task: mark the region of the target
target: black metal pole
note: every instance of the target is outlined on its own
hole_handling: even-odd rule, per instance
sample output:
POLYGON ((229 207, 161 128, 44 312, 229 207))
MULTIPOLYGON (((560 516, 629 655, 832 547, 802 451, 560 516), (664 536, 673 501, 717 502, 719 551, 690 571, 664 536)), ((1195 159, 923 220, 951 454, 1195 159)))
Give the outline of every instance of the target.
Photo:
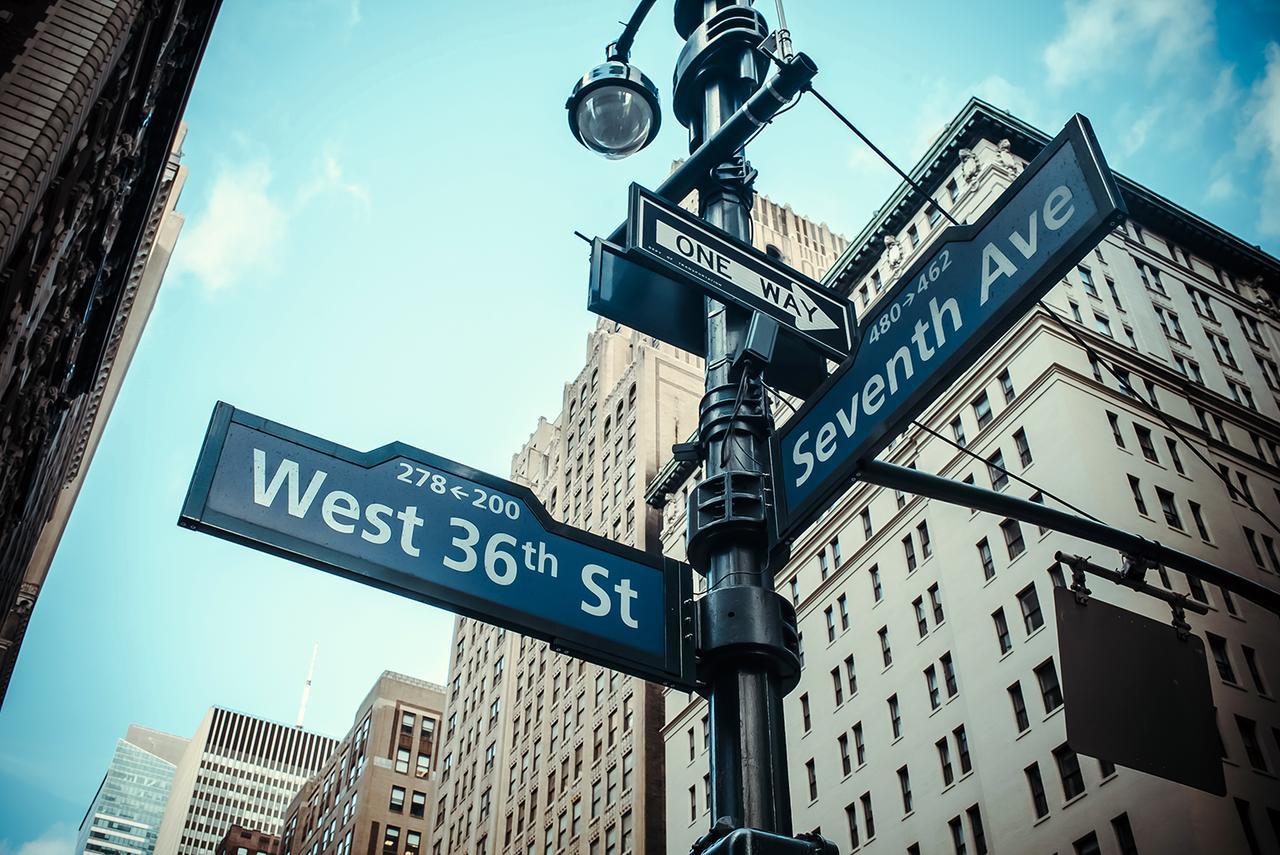
MULTIPOLYGON (((727 818, 732 825, 790 835, 791 822, 782 701, 794 682, 776 662, 787 657, 786 632, 787 609, 780 606, 768 560, 765 522, 767 439, 773 425, 764 399, 761 366, 740 358, 751 318, 749 311, 706 300, 706 391, 700 406, 700 441, 705 457, 705 477, 691 494, 689 518, 689 558, 706 577, 709 593, 700 603, 701 671, 708 688, 711 730, 711 818, 727 818)), ((677 72, 676 113, 691 131, 691 151, 696 151, 743 108, 763 79, 768 63, 756 48, 763 22, 745 0, 732 4, 708 0, 676 0, 676 28, 688 41, 677 72)), ((698 154, 698 167, 682 173, 696 182, 701 217, 747 243, 751 240, 752 173, 741 153, 741 139, 731 147, 698 154)))
POLYGON ((881 461, 869 461, 860 467, 857 478, 866 482, 1002 515, 1078 537, 1178 570, 1230 591, 1280 615, 1280 592, 1200 559, 1131 533, 1022 499, 881 461))

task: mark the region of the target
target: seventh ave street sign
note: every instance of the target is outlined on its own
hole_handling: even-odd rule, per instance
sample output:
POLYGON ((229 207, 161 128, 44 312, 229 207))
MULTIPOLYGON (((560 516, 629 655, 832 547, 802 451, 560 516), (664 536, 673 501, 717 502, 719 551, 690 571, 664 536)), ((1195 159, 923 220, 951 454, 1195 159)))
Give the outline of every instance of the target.
POLYGON ((774 542, 789 540, 851 483, 860 465, 886 447, 935 397, 967 369, 1110 230, 1121 221, 1126 213, 1117 187, 1086 118, 1077 114, 975 223, 948 228, 862 321, 858 351, 774 435, 772 452, 777 518, 774 542))

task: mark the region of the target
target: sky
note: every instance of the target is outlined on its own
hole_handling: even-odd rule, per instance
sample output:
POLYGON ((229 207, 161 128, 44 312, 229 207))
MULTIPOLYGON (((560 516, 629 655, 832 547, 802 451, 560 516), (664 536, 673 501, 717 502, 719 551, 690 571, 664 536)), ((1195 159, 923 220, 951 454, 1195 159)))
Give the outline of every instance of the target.
MULTIPOLYGON (((586 311, 588 248, 572 233, 607 234, 624 218, 629 183, 656 186, 687 148, 687 135, 669 112, 654 144, 625 162, 606 161, 579 148, 568 131, 564 102, 576 78, 598 62, 632 8, 630 0, 461 3, 362 0, 225 0, 190 99, 183 161, 190 173, 178 206, 187 220, 152 315, 35 609, 0 718, 0 855, 65 855, 119 738, 131 722, 189 737, 214 703, 292 724, 314 643, 319 650, 306 725, 339 738, 371 683, 386 668, 445 683, 453 618, 444 612, 177 527, 178 512, 214 402, 221 401, 360 450, 399 440, 502 476, 541 415, 556 416, 564 382, 577 375, 594 318, 586 311)), ((1274 255, 1280 250, 1280 9, 1270 0, 1095 0, 896 4, 789 0, 786 11, 795 46, 816 60, 818 88, 905 168, 975 94, 1053 134, 1076 111, 1090 117, 1111 167, 1274 255)), ((761 192, 853 238, 897 184, 891 172, 810 97, 767 129, 749 149, 761 192)), ((631 57, 670 99, 670 71, 680 48, 666 0, 651 12, 631 57)))

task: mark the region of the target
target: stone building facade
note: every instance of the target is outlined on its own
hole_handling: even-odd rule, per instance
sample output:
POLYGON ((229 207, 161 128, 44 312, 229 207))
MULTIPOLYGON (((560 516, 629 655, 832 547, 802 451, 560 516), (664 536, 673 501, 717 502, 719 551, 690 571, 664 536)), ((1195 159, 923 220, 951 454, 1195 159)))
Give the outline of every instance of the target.
POLYGON ((283 855, 378 853, 385 855, 419 855, 427 851, 436 786, 437 747, 445 699, 445 687, 386 670, 380 676, 354 714, 352 729, 330 754, 323 766, 297 791, 285 812, 279 852, 283 855))
POLYGON ((180 185, 175 152, 179 121, 220 1, 148 2, 141 0, 0 0, 0 703, 8 685, 19 646, 86 465, 149 308, 170 247, 155 246, 176 236, 171 204, 180 185), (146 270, 154 250, 157 264, 146 270))
MULTIPOLYGON (((1270 612, 1173 570, 1152 570, 1147 581, 1208 605, 1209 615, 1189 619, 1208 652, 1228 794, 1220 798, 1074 752, 1066 741, 1053 598, 1071 574, 1054 559, 1058 549, 1119 569, 1117 552, 1031 525, 856 483, 798 539, 776 585, 798 608, 804 666, 800 685, 786 700, 789 774, 796 831, 820 830, 845 852, 984 853, 1280 852, 1280 712, 1280 629, 1270 612)), ((1280 588, 1280 503, 1280 261, 1134 182, 1119 179, 1130 216, 1052 290, 1045 301, 1062 321, 1037 308, 935 400, 880 458, 1063 508, 1060 496, 1104 521, 1280 588)), ((913 174, 960 222, 974 221, 1046 143, 1049 136, 976 99, 963 108, 913 174)), ((942 231, 946 222, 903 187, 879 211, 827 277, 865 313, 942 231)), ((706 703, 679 691, 666 692, 667 850, 681 853, 708 828, 706 703)), ((1168 605, 1106 582, 1091 580, 1094 597, 1166 623, 1171 617, 1168 605)), ((683 548, 683 498, 667 505, 662 539, 670 555, 683 548)))

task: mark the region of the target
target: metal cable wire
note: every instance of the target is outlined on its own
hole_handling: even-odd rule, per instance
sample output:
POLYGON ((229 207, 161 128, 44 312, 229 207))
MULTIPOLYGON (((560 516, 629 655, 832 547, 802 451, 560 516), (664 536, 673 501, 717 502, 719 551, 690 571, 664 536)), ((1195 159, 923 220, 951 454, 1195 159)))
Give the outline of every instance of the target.
POLYGON ((1062 327, 1090 358, 1103 367, 1121 384, 1122 390, 1142 404, 1144 410, 1155 417, 1194 453, 1197 458, 1226 486, 1229 497, 1240 499, 1275 531, 1280 534, 1280 526, 1256 504, 1250 495, 1236 488, 1227 476, 1206 457, 1177 427, 1159 408, 1139 394, 1126 377, 1111 363, 1098 354, 1068 323, 1065 319, 1041 300, 1038 305, 1062 327))

